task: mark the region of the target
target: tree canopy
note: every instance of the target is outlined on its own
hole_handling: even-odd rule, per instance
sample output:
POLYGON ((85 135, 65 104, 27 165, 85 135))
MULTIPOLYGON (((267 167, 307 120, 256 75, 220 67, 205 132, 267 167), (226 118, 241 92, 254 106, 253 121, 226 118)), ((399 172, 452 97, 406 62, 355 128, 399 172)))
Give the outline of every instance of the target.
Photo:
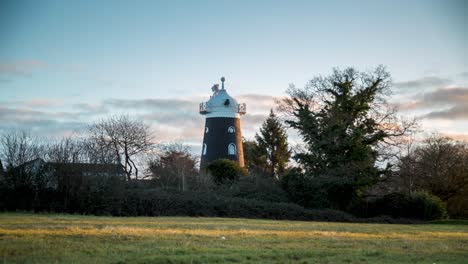
POLYGON ((332 207, 344 208, 367 187, 388 171, 388 167, 377 166, 377 162, 389 155, 389 146, 397 144, 397 139, 406 134, 413 126, 413 122, 402 122, 396 114, 396 110, 387 103, 386 98, 390 93, 389 88, 391 81, 390 75, 381 65, 372 72, 359 72, 352 68, 348 68, 344 70, 334 70, 333 74, 327 77, 317 77, 313 79, 303 88, 290 87, 287 91, 288 96, 280 102, 280 109, 288 115, 286 124, 298 131, 304 142, 305 151, 299 152, 294 155, 295 160, 301 165, 307 178, 314 178, 314 184, 320 183, 319 188, 326 191, 328 199, 332 207))

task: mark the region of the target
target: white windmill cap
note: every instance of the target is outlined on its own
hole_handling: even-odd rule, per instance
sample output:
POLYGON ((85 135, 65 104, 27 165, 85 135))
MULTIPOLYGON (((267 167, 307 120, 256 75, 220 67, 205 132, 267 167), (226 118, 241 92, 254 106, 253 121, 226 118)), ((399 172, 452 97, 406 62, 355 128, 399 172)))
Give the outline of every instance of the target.
POLYGON ((209 100, 205 103, 200 103, 200 114, 206 114, 206 118, 215 117, 222 117, 239 118, 241 114, 245 114, 245 104, 239 104, 233 97, 229 95, 225 89, 224 84, 225 78, 223 77, 221 78, 222 84, 222 89, 219 89, 219 85, 215 84, 212 88, 214 93, 209 100))

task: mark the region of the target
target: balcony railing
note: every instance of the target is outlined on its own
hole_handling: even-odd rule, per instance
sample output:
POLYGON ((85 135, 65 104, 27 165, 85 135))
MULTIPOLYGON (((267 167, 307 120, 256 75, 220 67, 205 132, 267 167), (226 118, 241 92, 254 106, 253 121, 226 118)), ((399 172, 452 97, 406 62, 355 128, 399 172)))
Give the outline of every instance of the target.
MULTIPOLYGON (((205 114, 209 113, 208 109, 208 105, 207 102, 203 102, 199 104, 199 113, 204 115, 205 114)), ((237 106, 235 109, 236 112, 242 115, 245 114, 246 114, 246 104, 244 103, 239 103, 241 104, 237 104, 237 106)))
POLYGON ((241 103, 237 105, 237 112, 242 115, 246 113, 246 105, 245 103, 241 103))
POLYGON ((199 104, 199 113, 202 114, 206 114, 207 112, 207 103, 205 102, 203 102, 199 104))

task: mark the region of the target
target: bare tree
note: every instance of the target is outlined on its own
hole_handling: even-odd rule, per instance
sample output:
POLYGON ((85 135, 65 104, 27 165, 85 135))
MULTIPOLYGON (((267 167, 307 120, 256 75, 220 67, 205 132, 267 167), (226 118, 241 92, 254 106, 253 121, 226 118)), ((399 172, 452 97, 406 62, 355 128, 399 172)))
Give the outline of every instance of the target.
POLYGON ((421 190, 427 191, 437 196, 446 202, 448 211, 451 216, 464 217, 468 217, 468 143, 456 142, 455 140, 435 134, 423 141, 420 145, 409 149, 408 153, 400 158, 398 165, 398 170, 394 175, 393 184, 401 191, 410 193, 421 190))
POLYGON ((130 180, 133 173, 137 180, 139 170, 136 164, 137 157, 140 155, 150 151, 156 146, 148 126, 141 121, 132 119, 126 115, 122 116, 116 116, 105 119, 93 124, 88 127, 90 144, 98 149, 97 153, 113 153, 114 160, 122 166, 127 175, 127 179, 130 180))
POLYGON ((0 157, 5 163, 5 167, 10 168, 15 167, 33 159, 40 158, 44 157, 44 146, 38 138, 32 136, 24 131, 11 131, 2 133, 0 136, 0 157))
POLYGON ((413 191, 417 189, 428 190, 445 201, 449 200, 453 197, 459 195, 464 189, 468 187, 468 144, 455 141, 449 138, 433 135, 428 138, 419 146, 400 159, 398 175, 400 182, 400 186, 404 187, 406 191, 413 191), (411 183, 407 180, 411 176, 411 183))
POLYGON ((78 139, 69 137, 66 137, 56 141, 48 144, 45 148, 45 157, 48 161, 52 162, 67 163, 77 163, 86 161, 86 155, 85 148, 83 140, 78 139))

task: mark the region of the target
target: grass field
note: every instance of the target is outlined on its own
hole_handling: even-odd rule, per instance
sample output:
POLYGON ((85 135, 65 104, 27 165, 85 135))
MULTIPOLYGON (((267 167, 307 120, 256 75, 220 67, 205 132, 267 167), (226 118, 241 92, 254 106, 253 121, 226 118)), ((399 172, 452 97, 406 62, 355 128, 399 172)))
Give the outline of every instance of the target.
POLYGON ((468 263, 468 224, 444 222, 436 224, 408 225, 362 224, 286 221, 209 218, 162 217, 105 217, 47 214, 35 214, 1 213, 0 218, 0 260, 6 263, 139 263, 223 263, 227 262, 266 263, 438 263, 468 263))

